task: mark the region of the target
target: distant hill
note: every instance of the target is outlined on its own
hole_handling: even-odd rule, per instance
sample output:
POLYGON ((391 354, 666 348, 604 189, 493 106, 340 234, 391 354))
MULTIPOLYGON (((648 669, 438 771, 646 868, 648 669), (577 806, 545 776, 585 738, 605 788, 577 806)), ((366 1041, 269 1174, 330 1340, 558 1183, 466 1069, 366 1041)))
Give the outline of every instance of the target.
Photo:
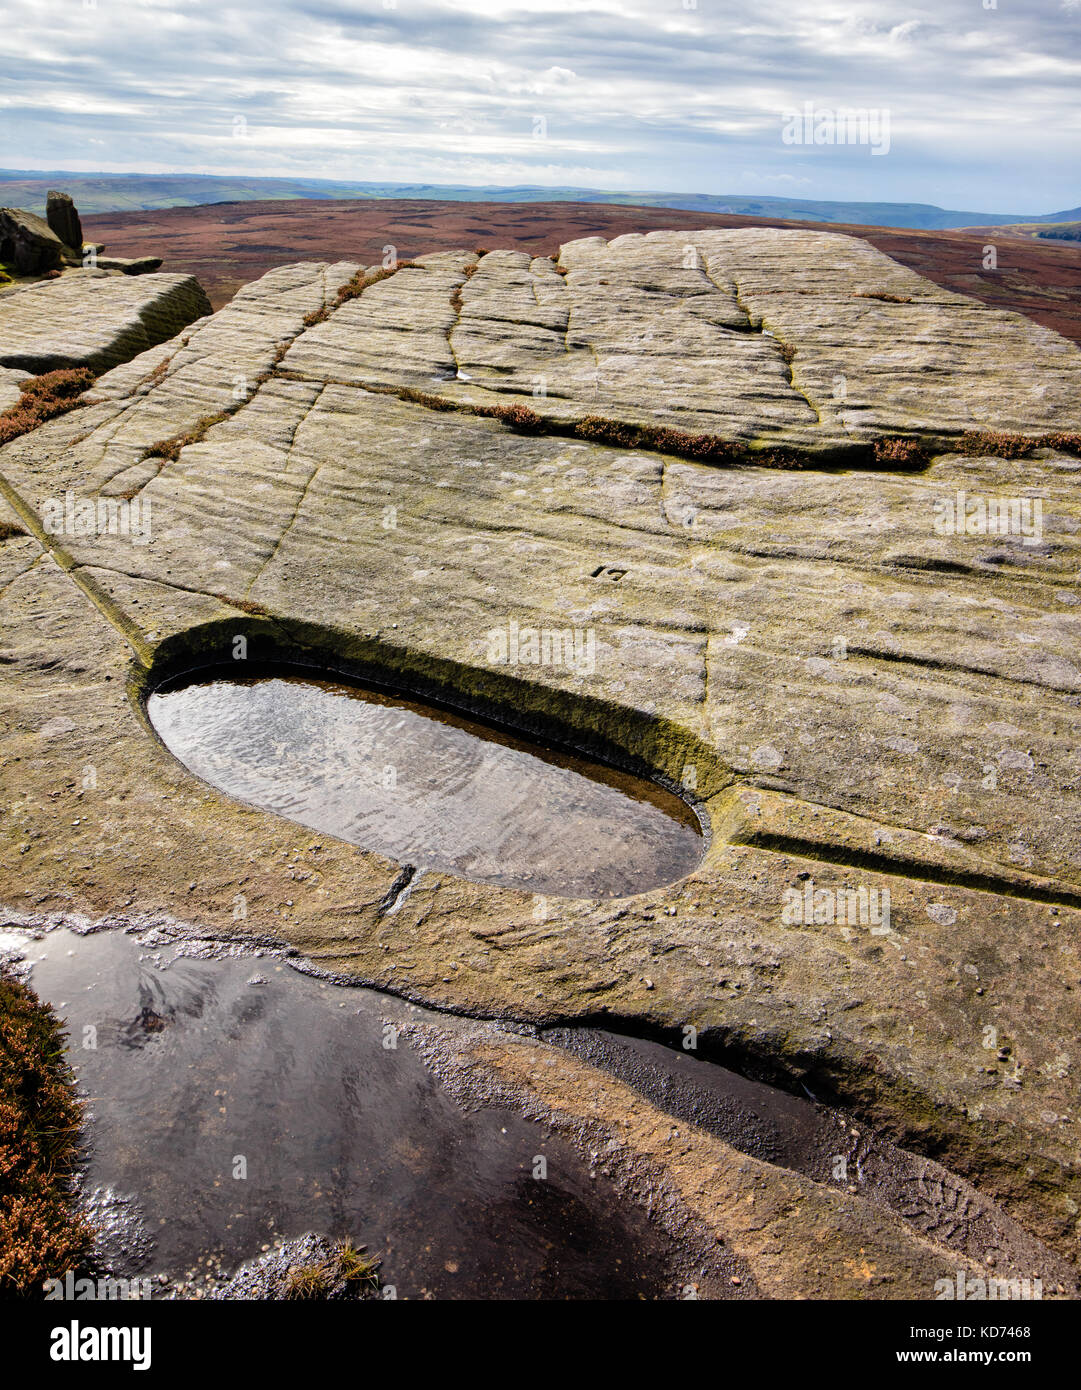
POLYGON ((228 177, 189 174, 159 175, 0 170, 0 203, 43 212, 48 188, 58 187, 72 195, 80 211, 86 214, 199 206, 216 203, 277 200, 406 199, 522 203, 566 201, 669 208, 706 213, 764 217, 820 222, 939 230, 952 228, 1077 221, 1081 216, 1081 208, 1042 215, 953 211, 926 204, 823 201, 762 196, 675 194, 532 186, 502 187, 346 182, 325 180, 228 177))

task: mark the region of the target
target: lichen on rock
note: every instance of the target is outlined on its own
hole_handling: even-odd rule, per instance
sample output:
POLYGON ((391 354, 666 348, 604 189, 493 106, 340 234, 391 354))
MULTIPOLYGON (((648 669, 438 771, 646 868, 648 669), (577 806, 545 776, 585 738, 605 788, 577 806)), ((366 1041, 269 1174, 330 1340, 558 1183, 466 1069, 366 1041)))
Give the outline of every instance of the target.
POLYGON ((271 272, 212 317, 178 276, 60 282, 0 300, 0 364, 53 358, 78 296, 104 307, 86 354, 115 354, 84 406, 0 450, 5 493, 24 523, 64 494, 151 504, 152 540, 138 548, 117 534, 14 535, 0 545, 5 674, 0 742, 19 787, 0 823, 0 898, 27 908, 103 913, 124 902, 217 926, 243 890, 253 928, 277 933, 326 969, 452 1011, 535 1024, 598 1019, 677 1043, 690 1026, 706 1052, 763 1078, 830 1097, 908 1148, 934 1155, 1068 1258, 1076 1259, 1080 1194, 1075 1066, 1081 913, 1078 609, 1081 461, 1065 448, 976 453, 950 449, 972 431, 1035 437, 1081 429, 1081 351, 1042 327, 941 290, 850 236, 761 230, 589 239, 563 247, 560 266, 512 252, 427 256, 338 303, 356 265, 299 264, 271 272), (391 916, 382 906, 402 867, 231 801, 186 774, 151 736, 137 697, 182 664, 232 661, 238 637, 254 657, 371 676, 647 770, 683 790, 711 820, 714 840, 700 868, 677 885, 613 903, 528 895, 425 872, 391 916), (508 623, 594 631, 596 670, 488 662, 488 634, 508 623), (588 418, 721 438, 741 451, 723 467, 573 433, 588 418), (1000 499, 1024 525, 994 532, 969 525, 969 500, 1000 499), (153 344, 104 326, 106 300, 157 323, 153 344), (918 469, 874 456, 874 445, 902 435, 928 452, 918 469), (520 406, 541 418, 535 433, 514 432, 489 413, 494 406, 520 406), (756 450, 784 450, 799 468, 756 467, 756 450), (859 915, 873 890, 889 920, 859 915), (59 716, 74 725, 61 739, 44 731, 59 716))

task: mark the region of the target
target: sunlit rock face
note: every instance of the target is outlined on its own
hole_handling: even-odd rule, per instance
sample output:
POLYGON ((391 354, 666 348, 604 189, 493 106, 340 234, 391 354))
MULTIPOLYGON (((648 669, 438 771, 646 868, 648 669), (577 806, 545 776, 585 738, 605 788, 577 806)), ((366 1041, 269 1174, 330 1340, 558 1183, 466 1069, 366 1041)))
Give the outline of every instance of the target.
POLYGON ((88 367, 97 372, 108 370, 169 339, 212 310, 204 291, 195 277, 175 274, 152 274, 135 278, 89 269, 67 273, 59 279, 32 283, 0 296, 0 366, 38 373, 67 368, 88 367))
MULTIPOLYGON (((586 240, 564 247, 558 265, 509 252, 428 256, 338 303, 355 265, 287 265, 245 288, 228 307, 98 378, 87 405, 0 449, 10 522, 0 547, 0 749, 12 780, 0 826, 0 899, 21 911, 154 914, 280 937, 323 967, 445 1010, 532 1025, 607 1017, 622 1030, 711 1041, 749 1070, 813 1091, 823 1080, 863 1124, 881 1124, 992 1192, 1031 1230, 1073 1256, 1078 1203, 1076 1103, 1081 875, 1078 456, 1067 447, 950 452, 946 443, 968 431, 1077 432, 1081 352, 1044 328, 942 291, 848 236, 759 230, 586 240), (562 727, 575 748, 614 747, 700 805, 715 834, 703 857, 609 902, 602 891, 553 896, 432 865, 400 893, 406 848, 369 849, 229 796, 180 764, 146 725, 142 696, 183 655, 191 665, 282 659, 300 652, 324 670, 383 670, 402 690, 433 693, 523 731, 562 727), (573 432, 589 418, 710 434, 747 450, 783 448, 800 467, 759 467, 750 451, 718 466, 652 448, 603 445, 573 432), (149 506, 149 542, 106 529, 38 536, 31 521, 67 495, 149 506), (873 444, 906 432, 934 455, 917 470, 870 465, 873 444), (478 413, 496 404, 530 409, 531 435, 478 413), (572 634, 571 656, 519 641, 524 632, 572 634)), ((835 1293, 871 1290, 859 1249, 889 1246, 861 1194, 833 1193, 826 1171, 813 1179, 825 1281, 835 1293)), ((658 1155, 671 1117, 642 1118, 628 1089, 601 1088, 578 1077, 575 1134, 595 1124, 658 1155)), ((560 1113, 549 1070, 489 1037, 469 1053, 506 1084, 507 1104, 560 1113)), ((943 1242, 978 1229, 978 1212, 926 1182, 888 1231, 943 1242)), ((891 1247, 891 1289, 930 1298, 926 1268, 891 1247)), ((777 1167, 761 1180, 781 1194, 777 1167)))

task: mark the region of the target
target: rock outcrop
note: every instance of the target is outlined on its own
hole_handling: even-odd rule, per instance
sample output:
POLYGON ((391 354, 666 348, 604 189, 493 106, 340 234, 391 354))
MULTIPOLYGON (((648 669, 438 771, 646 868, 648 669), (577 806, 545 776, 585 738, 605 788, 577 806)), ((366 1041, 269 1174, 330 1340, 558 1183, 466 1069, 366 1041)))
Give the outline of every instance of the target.
POLYGON ((32 283, 0 297, 0 366, 40 373, 60 368, 84 366, 100 372, 121 363, 174 336, 193 321, 210 313, 210 304, 195 277, 165 274, 140 276, 137 280, 86 269, 54 280, 32 283))
MULTIPOLYGON (((9 266, 16 276, 26 278, 54 277, 63 270, 72 267, 134 275, 153 273, 162 267, 162 258, 153 256, 131 257, 104 257, 101 243, 84 243, 81 221, 70 195, 53 190, 48 193, 45 219, 19 208, 0 208, 0 262, 9 266)), ((129 350, 124 356, 114 360, 125 360, 133 354, 129 350)))
POLYGON ((95 256, 94 263, 97 268, 105 270, 118 270, 125 274, 132 275, 151 273, 159 269, 163 263, 161 257, 148 256, 135 258, 130 258, 95 256))
POLYGON ((10 265, 18 276, 42 275, 61 266, 66 248, 64 244, 45 220, 32 213, 16 208, 0 208, 0 263, 10 265))
MULTIPOLYGON (((358 267, 309 263, 275 270, 204 320, 196 287, 176 276, 64 280, 0 300, 0 364, 116 361, 77 410, 0 449, 0 486, 21 531, 0 544, 3 662, 0 756, 19 775, 0 820, 0 901, 24 913, 160 914, 283 937, 322 967, 438 1007, 533 1025, 606 1016, 622 1030, 698 1042, 747 1072, 837 1098, 852 1116, 961 1175, 914 1193, 903 1250, 863 1213, 899 1274, 892 1293, 933 1298, 931 1273, 993 1201, 1064 1256, 1077 1260, 1081 1187, 1075 1045, 1081 1020, 1081 759, 1078 752, 1081 529, 1077 454, 1016 439, 1081 429, 1081 351, 1047 329, 944 292, 847 236, 757 230, 589 240, 564 246, 559 264, 509 252, 434 255, 339 300, 358 267), (150 734, 134 693, 185 662, 233 660, 239 635, 252 659, 296 659, 380 678, 655 771, 700 804, 714 835, 701 868, 677 885, 617 902, 542 898, 421 871, 392 914, 385 904, 402 867, 236 803, 191 777, 150 734), (595 632, 596 670, 489 665, 487 634, 509 622, 595 632), (42 509, 71 492, 105 516, 134 500, 152 507, 152 540, 139 546, 107 525, 49 534, 42 509), (614 426, 704 434, 744 450, 711 463, 588 437, 596 418, 614 426), (872 450, 903 433, 935 455, 918 468, 872 450), (164 342, 131 356, 148 317, 164 342), (484 412, 518 406, 519 433, 484 412), (910 1232, 936 1246, 921 1272, 910 1232)), ((739 1227, 763 1288, 795 1289, 782 1264, 791 1175, 764 1164, 738 1179, 771 1194, 773 1245, 739 1227)), ((623 1135, 620 1091, 578 1078, 570 1108, 599 1135, 623 1135)), ((859 1191, 840 1204, 810 1191, 816 1239, 858 1249, 859 1191)), ((713 1230, 735 1220, 682 1168, 680 1191, 713 1230)), ((483 1064, 528 1089, 531 1058, 486 1049, 483 1064)), ((891 1289, 825 1255, 834 1290, 891 1289)), ((652 1173, 666 1164, 653 1112, 635 1121, 652 1173)), ((532 1103, 554 1116, 559 1100, 541 1078, 532 1103)), ((722 1186, 733 1158, 711 1149, 722 1186)))
POLYGON ((621 237, 609 244, 593 237, 564 246, 559 264, 510 251, 477 256, 425 256, 422 269, 407 269, 375 286, 299 339, 286 355, 283 368, 349 383, 409 386, 471 406, 521 406, 556 424, 592 417, 716 436, 752 450, 779 446, 833 457, 859 456, 873 440, 910 432, 944 442, 966 431, 1076 429, 1081 425, 1079 354, 1073 344, 1017 315, 996 311, 935 286, 854 237, 766 229, 621 237))
POLYGON ((46 211, 46 221, 53 232, 65 246, 79 252, 83 245, 83 233, 80 218, 70 195, 50 189, 47 196, 46 211))

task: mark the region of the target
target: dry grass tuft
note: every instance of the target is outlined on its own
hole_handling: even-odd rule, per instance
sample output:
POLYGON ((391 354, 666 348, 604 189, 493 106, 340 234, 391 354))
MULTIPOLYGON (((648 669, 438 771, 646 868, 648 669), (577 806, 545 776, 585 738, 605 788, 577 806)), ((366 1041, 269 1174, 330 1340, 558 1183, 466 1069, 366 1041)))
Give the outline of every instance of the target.
POLYGON ((351 1240, 347 1239, 340 1244, 337 1252, 338 1264, 342 1277, 349 1283, 365 1284, 377 1289, 379 1283, 378 1269, 382 1259, 378 1255, 367 1255, 365 1246, 356 1247, 351 1240))
POLYGON ((152 388, 158 385, 164 378, 172 359, 172 355, 166 357, 150 372, 143 379, 139 384, 145 386, 152 388))
POLYGON ((366 1246, 357 1247, 349 1238, 339 1243, 328 1258, 295 1267, 289 1271, 284 1297, 291 1300, 313 1300, 327 1297, 343 1280, 345 1284, 375 1289, 379 1287, 378 1269, 381 1262, 380 1257, 366 1254, 366 1246))
POLYGON ((803 466, 797 457, 784 451, 765 451, 751 455, 741 444, 708 434, 696 434, 670 427, 636 425, 594 415, 575 421, 547 420, 535 411, 521 404, 473 408, 471 413, 499 420, 516 432, 526 434, 550 433, 571 436, 611 447, 633 449, 642 448, 713 463, 743 461, 777 467, 790 468, 803 466))
POLYGON ((970 456, 990 455, 1008 460, 1027 458, 1039 449, 1055 449, 1081 456, 1081 433, 1060 431, 1031 436, 1014 434, 1002 431, 989 431, 968 432, 944 451, 970 456))
POLYGON ((306 329, 327 320, 334 310, 353 299, 359 297, 367 288, 388 278, 401 269, 415 267, 417 262, 410 260, 400 260, 392 267, 384 268, 368 273, 362 270, 357 272, 347 283, 340 288, 333 304, 320 307, 304 316, 303 324, 306 329))
POLYGON ((457 403, 450 399, 408 387, 382 387, 371 384, 364 389, 379 393, 392 394, 404 401, 420 405, 430 409, 442 412, 452 412, 460 409, 457 403))
POLYGON ((262 617, 271 617, 270 609, 250 599, 234 597, 220 592, 216 592, 212 595, 218 599, 224 604, 236 608, 253 616, 262 617))
POLYGON ((493 418, 505 424, 515 432, 529 434, 544 432, 545 424, 543 417, 531 409, 519 404, 504 406, 478 407, 477 413, 488 418, 493 418))
POLYGON ((359 272, 345 285, 339 290, 334 307, 339 307, 349 301, 358 297, 368 288, 392 276, 402 269, 416 267, 416 262, 411 260, 400 260, 392 267, 379 269, 370 273, 359 272))
POLYGON ((324 1297, 332 1287, 333 1271, 327 1263, 314 1263, 297 1267, 289 1270, 284 1297, 291 1300, 309 1300, 324 1297))
POLYGON ((1027 459, 1040 449, 1055 449, 1081 456, 1081 433, 1061 431, 1029 436, 994 430, 968 432, 952 440, 938 440, 930 443, 911 438, 894 438, 877 441, 874 446, 874 455, 876 463, 900 466, 925 466, 935 454, 957 454, 970 457, 988 456, 1009 460, 1027 459))
POLYGON ((1041 437, 1041 447, 1063 451, 1081 457, 1081 433, 1065 431, 1049 432, 1041 437))

